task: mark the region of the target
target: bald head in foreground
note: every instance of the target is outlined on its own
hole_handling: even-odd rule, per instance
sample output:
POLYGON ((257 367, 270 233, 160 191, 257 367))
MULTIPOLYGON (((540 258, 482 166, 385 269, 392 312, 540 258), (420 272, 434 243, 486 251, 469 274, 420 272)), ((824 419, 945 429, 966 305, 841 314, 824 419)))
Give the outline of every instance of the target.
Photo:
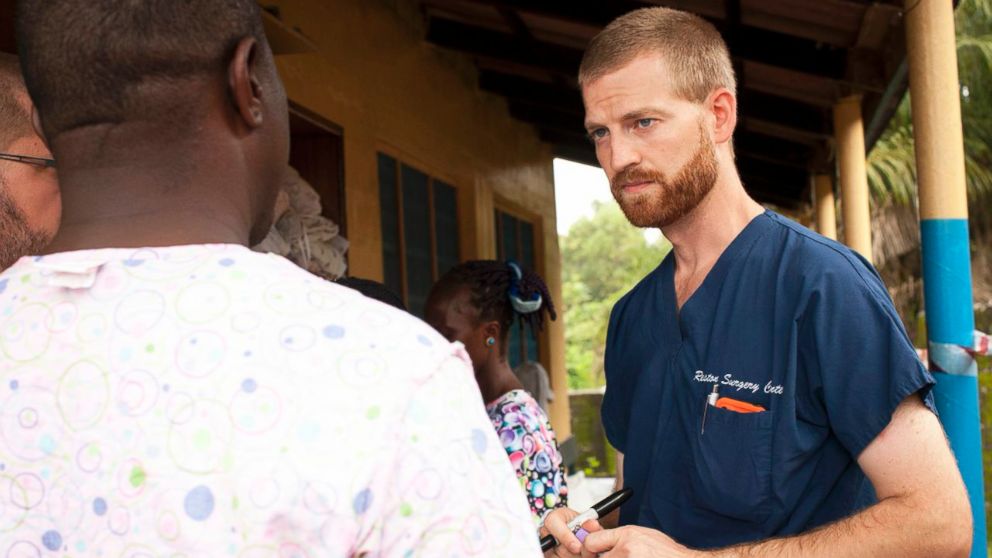
POLYGON ((537 538, 511 466, 488 421, 465 354, 413 316, 316 277, 282 258, 248 250, 268 232, 289 149, 287 100, 254 0, 23 0, 18 3, 18 40, 26 81, 59 169, 64 198, 64 224, 42 258, 22 259, 2 275, 8 287, 0 293, 0 373, 2 384, 0 504, 0 556, 74 555, 93 556, 450 556, 467 550, 497 556, 537 556, 537 538))

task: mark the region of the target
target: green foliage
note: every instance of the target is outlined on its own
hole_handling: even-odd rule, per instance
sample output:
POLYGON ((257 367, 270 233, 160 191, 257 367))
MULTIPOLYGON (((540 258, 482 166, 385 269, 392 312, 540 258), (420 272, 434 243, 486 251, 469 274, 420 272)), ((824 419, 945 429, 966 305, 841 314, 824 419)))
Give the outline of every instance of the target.
MULTIPOLYGON (((966 168, 969 197, 973 205, 984 206, 992 196, 992 0, 963 0, 956 11, 957 47, 966 168)), ((873 196, 879 202, 893 201, 902 204, 911 204, 916 198, 917 185, 910 101, 907 93, 882 136, 868 156, 868 174, 873 196)))
POLYGON ((603 397, 602 393, 593 390, 585 393, 572 393, 569 397, 571 416, 572 433, 575 439, 577 454, 576 467, 581 468, 587 477, 616 477, 616 452, 608 443, 600 417, 600 410, 603 397))
POLYGON ((594 456, 587 456, 586 461, 588 466, 584 469, 584 473, 585 473, 587 477, 591 477, 595 476, 596 472, 600 468, 601 464, 598 458, 594 456))
POLYGON ((594 217, 581 219, 572 225, 567 235, 562 237, 560 242, 563 262, 563 283, 564 317, 566 329, 566 365, 571 389, 599 387, 604 384, 603 359, 609 314, 616 301, 659 264, 670 248, 670 244, 663 239, 649 245, 642 231, 629 224, 616 203, 596 203, 594 217))

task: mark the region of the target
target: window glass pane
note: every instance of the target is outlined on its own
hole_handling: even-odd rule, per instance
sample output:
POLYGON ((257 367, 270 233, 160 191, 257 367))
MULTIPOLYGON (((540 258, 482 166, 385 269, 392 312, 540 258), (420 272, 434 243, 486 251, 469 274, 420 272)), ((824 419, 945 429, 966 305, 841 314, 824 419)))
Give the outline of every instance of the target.
POLYGON ((508 338, 508 347, 507 356, 510 367, 515 369, 522 361, 522 350, 521 325, 518 318, 515 316, 511 326, 508 338))
POLYGON ((407 286, 407 304, 409 311, 415 315, 422 317, 427 295, 433 283, 430 234, 430 222, 428 188, 428 177, 423 173, 406 165, 401 165, 401 172, 403 219, 403 230, 405 242, 405 255, 407 286))
POLYGON ((510 259, 519 261, 520 257, 518 249, 517 224, 517 219, 505 213, 497 212, 498 217, 501 221, 503 252, 501 259, 505 260, 510 259))
MULTIPOLYGON (((525 221, 519 221, 520 225, 521 246, 521 263, 528 269, 536 273, 537 271, 535 259, 534 228, 533 224, 525 221)), ((529 328, 525 328, 524 332, 526 347, 525 346, 526 359, 537 362, 539 359, 539 342, 535 333, 529 328)))
POLYGON ((436 249, 438 278, 459 263, 459 245, 456 192, 453 187, 436 180, 433 185, 434 190, 436 249))
MULTIPOLYGON (((501 211, 496 210, 495 214, 497 245, 497 257, 502 260, 513 259, 532 271, 536 271, 534 225, 501 211)), ((513 368, 525 360, 538 361, 540 352, 538 337, 515 320, 508 335, 508 362, 513 368)))
POLYGON ((496 245, 496 259, 501 260, 505 260, 505 254, 503 246, 501 228, 501 217, 502 213, 497 210, 494 214, 494 237, 496 245))
POLYGON ((519 221, 520 227, 520 234, 521 238, 520 247, 521 248, 520 263, 526 268, 536 272, 534 257, 534 225, 525 221, 519 221))
POLYGON ((379 152, 378 157, 378 172, 380 196, 380 209, 384 279, 384 284, 395 293, 402 293, 402 285, 400 261, 400 234, 398 222, 398 203, 396 191, 396 160, 379 152))
MULTIPOLYGON (((526 359, 535 362, 539 361, 539 342, 537 337, 533 331, 529 328, 526 328, 526 359)), ((544 319, 548 319, 547 315, 544 319)))

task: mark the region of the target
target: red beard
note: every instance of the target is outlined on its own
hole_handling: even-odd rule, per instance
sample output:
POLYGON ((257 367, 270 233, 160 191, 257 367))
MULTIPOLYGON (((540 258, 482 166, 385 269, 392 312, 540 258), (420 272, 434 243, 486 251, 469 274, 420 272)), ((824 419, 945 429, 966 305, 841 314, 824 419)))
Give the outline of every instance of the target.
POLYGON ((627 167, 615 176, 611 182, 611 192, 630 223, 638 227, 653 228, 663 228, 677 221, 694 210, 712 189, 715 184, 718 172, 714 146, 700 126, 700 144, 692 158, 684 165, 673 179, 669 180, 660 172, 635 166, 627 167), (650 186, 646 191, 634 193, 625 192, 622 185, 639 182, 654 182, 657 186, 650 186))

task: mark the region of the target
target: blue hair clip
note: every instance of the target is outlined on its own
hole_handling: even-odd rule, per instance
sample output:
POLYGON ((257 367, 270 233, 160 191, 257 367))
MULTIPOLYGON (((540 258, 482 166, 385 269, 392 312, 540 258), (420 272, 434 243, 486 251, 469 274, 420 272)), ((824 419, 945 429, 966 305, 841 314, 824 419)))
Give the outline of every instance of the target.
POLYGON ((512 306, 517 313, 524 314, 529 314, 538 311, 541 307, 543 300, 539 292, 535 292, 528 301, 521 296, 519 289, 519 283, 522 279, 522 271, 519 265, 512 260, 508 260, 507 265, 512 271, 508 295, 512 306))

